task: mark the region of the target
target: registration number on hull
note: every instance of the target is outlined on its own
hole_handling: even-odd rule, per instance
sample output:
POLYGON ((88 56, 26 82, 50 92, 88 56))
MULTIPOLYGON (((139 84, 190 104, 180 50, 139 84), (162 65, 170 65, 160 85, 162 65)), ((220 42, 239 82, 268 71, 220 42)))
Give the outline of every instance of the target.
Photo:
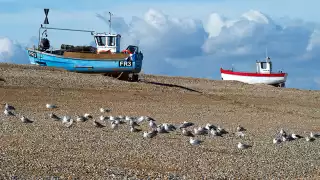
POLYGON ((119 67, 132 67, 132 61, 119 61, 119 67))
POLYGON ((30 57, 37 58, 37 53, 33 51, 28 51, 28 54, 30 57))

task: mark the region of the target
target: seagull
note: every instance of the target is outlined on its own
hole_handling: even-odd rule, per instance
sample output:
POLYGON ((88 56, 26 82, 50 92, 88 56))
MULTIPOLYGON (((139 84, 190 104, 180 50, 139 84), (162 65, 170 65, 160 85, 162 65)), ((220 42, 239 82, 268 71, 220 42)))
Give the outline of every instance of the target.
POLYGON ((100 121, 103 121, 107 119, 105 116, 101 115, 100 117, 100 121))
POLYGON ((311 142, 315 140, 314 138, 308 136, 304 138, 307 140, 305 141, 311 142))
POLYGON ((71 119, 72 118, 68 116, 64 116, 62 120, 62 123, 68 123, 71 119))
POLYGON ((54 113, 50 113, 49 116, 51 118, 55 120, 60 120, 62 118, 60 118, 56 115, 54 113))
POLYGON ((91 115, 87 113, 83 115, 85 116, 84 117, 88 119, 92 119, 93 118, 92 115, 91 115))
POLYGON ((22 117, 20 118, 23 123, 32 123, 34 122, 24 116, 20 116, 22 117))
POLYGON ((115 117, 113 116, 109 116, 109 120, 112 121, 116 120, 115 119, 115 117))
POLYGON ((152 138, 156 136, 158 132, 155 130, 151 130, 153 131, 145 132, 143 133, 143 137, 146 138, 152 138))
POLYGON ((228 132, 226 130, 219 126, 218 125, 217 130, 220 134, 226 134, 228 132))
POLYGON ((111 112, 111 110, 110 109, 100 108, 100 112, 102 113, 107 112, 111 112))
POLYGON ((236 136, 241 138, 245 136, 245 134, 241 131, 239 131, 235 133, 236 136))
POLYGON ((205 127, 207 130, 216 129, 216 126, 212 125, 208 123, 207 123, 205 127))
POLYGON ((195 139, 192 137, 190 137, 190 141, 189 139, 190 144, 194 145, 198 145, 202 142, 200 140, 196 139, 195 139))
POLYGON ((176 130, 176 127, 174 125, 166 123, 164 123, 162 124, 166 131, 172 131, 176 130))
POLYGON ((298 139, 303 137, 299 135, 293 133, 292 135, 291 133, 291 138, 294 139, 298 139))
POLYGON ((239 125, 238 126, 236 129, 237 132, 244 131, 246 131, 246 129, 239 125))
POLYGON ((7 103, 4 104, 6 110, 12 111, 10 110, 15 110, 15 108, 7 103))
POLYGON ((57 106, 53 104, 46 104, 46 108, 51 109, 58 107, 57 106))
POLYGON ((204 135, 206 132, 206 128, 202 127, 197 127, 199 128, 194 128, 194 134, 197 135, 204 135))
POLYGON ((180 123, 179 129, 181 129, 189 127, 194 125, 194 123, 185 121, 181 124, 180 123))
POLYGON ((249 145, 244 144, 240 142, 239 142, 237 146, 239 150, 240 149, 245 149, 249 147, 249 145))
POLYGON ((310 138, 315 138, 315 134, 314 136, 313 132, 310 132, 310 138))
POLYGON ((277 144, 281 143, 281 140, 278 138, 274 138, 273 140, 273 144, 277 144))
POLYGON ((281 136, 287 136, 287 133, 281 128, 280 132, 281 136))
POLYGON ((95 121, 97 120, 93 120, 93 125, 96 127, 101 128, 105 127, 105 126, 101 124, 102 123, 95 121))
POLYGON ((130 132, 140 132, 141 130, 142 129, 138 129, 134 127, 130 127, 130 132))
POLYGON ((77 123, 78 122, 82 122, 86 121, 86 118, 83 116, 79 116, 79 114, 76 118, 77 123))
POLYGON ((150 120, 149 123, 149 127, 152 129, 156 129, 157 127, 156 123, 152 120, 150 120))
POLYGON ((137 122, 132 120, 131 118, 129 121, 129 125, 133 127, 138 126, 140 126, 137 122))
POLYGON ((73 124, 74 120, 73 119, 69 119, 69 121, 62 123, 68 128, 70 128, 73 124))
POLYGON ((182 128, 182 135, 187 136, 189 136, 194 137, 194 136, 191 131, 187 130, 184 128, 182 128))
POLYGON ((6 109, 5 108, 4 113, 6 116, 14 116, 14 114, 10 111, 6 109))
POLYGON ((214 129, 211 129, 210 132, 211 135, 215 137, 216 136, 221 136, 221 133, 214 129))
POLYGON ((169 133, 169 132, 165 130, 164 126, 160 125, 157 127, 158 134, 159 133, 169 133))
POLYGON ((111 128, 114 129, 118 129, 118 123, 117 123, 114 121, 112 121, 111 124, 111 128))

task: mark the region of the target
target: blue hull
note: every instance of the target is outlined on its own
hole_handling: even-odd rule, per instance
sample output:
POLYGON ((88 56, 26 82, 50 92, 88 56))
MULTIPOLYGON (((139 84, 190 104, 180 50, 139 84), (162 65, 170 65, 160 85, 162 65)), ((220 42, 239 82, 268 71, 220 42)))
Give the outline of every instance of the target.
POLYGON ((131 59, 132 59, 131 63, 124 59, 114 59, 110 60, 98 59, 90 59, 74 58, 70 58, 59 55, 47 53, 32 49, 27 49, 27 51, 30 63, 36 65, 52 67, 60 68, 64 69, 68 71, 86 73, 114 73, 119 72, 138 73, 141 71, 142 65, 143 56, 140 54, 134 54, 131 59))

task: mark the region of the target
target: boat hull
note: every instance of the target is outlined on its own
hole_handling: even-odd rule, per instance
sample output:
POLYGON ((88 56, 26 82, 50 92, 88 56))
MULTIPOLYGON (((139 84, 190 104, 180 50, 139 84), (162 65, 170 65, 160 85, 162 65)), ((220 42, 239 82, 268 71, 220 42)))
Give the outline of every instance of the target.
POLYGON ((119 73, 123 72, 130 73, 139 73, 141 70, 143 57, 142 53, 133 54, 131 57, 131 61, 126 60, 126 58, 122 58, 98 59, 94 59, 70 57, 66 57, 62 55, 53 54, 32 49, 27 49, 27 51, 30 63, 35 65, 53 67, 60 68, 64 69, 68 71, 86 73, 119 73))
POLYGON ((287 79, 288 74, 286 73, 276 73, 266 74, 260 73, 240 72, 235 72, 231 70, 225 70, 221 68, 220 71, 222 80, 231 80, 238 81, 250 84, 263 84, 274 85, 279 86, 279 85, 283 86, 285 83, 287 79))

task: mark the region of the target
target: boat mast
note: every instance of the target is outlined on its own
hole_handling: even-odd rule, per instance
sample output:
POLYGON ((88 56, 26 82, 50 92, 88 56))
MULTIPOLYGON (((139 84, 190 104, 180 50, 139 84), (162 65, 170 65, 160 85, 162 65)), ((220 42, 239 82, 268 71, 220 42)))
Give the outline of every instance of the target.
POLYGON ((112 25, 111 27, 112 19, 112 15, 113 15, 110 11, 109 13, 109 34, 111 34, 111 33, 112 25))

